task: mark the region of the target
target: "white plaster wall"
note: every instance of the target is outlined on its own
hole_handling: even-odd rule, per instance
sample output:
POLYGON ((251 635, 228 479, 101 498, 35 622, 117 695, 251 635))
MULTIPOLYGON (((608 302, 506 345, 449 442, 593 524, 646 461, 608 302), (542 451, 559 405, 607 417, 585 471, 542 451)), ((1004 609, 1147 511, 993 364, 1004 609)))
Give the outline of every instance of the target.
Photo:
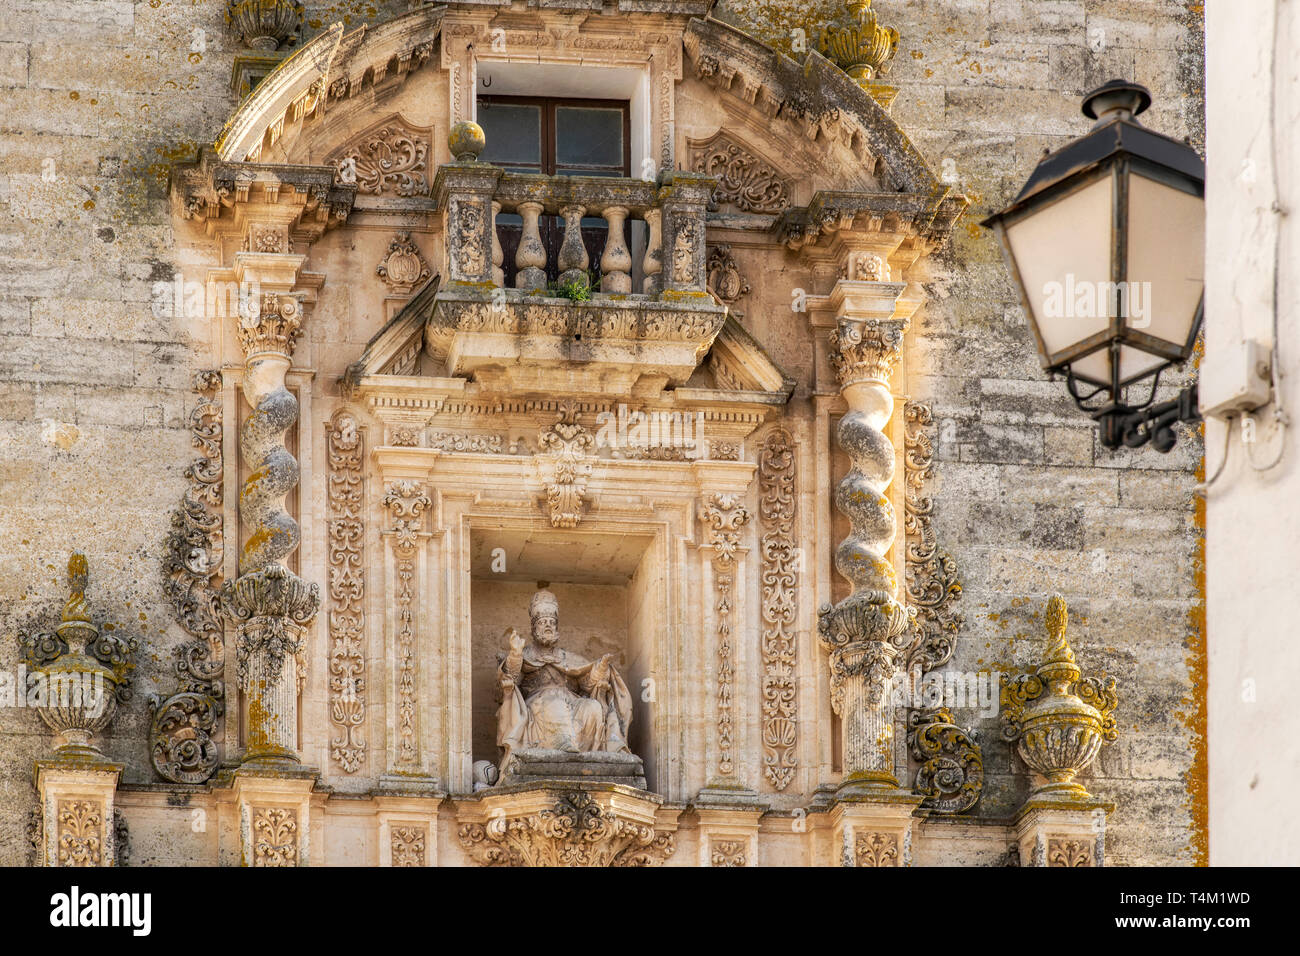
MULTIPOLYGON (((1300 823, 1292 811, 1294 785, 1300 773, 1300 742, 1295 733, 1294 685, 1299 657, 1295 570, 1300 561, 1300 436, 1292 426, 1280 464, 1262 474, 1249 467, 1248 451, 1261 467, 1272 461, 1284 439, 1273 424, 1271 407, 1260 411, 1255 445, 1245 445, 1241 426, 1233 428, 1225 471, 1207 494, 1207 614, 1209 689, 1210 864, 1300 864, 1300 823)), ((1295 44, 1300 38, 1300 6, 1280 0, 1215 1, 1206 4, 1207 70, 1207 355, 1216 356, 1249 338, 1271 341, 1275 237, 1280 228, 1278 309, 1283 401, 1300 426, 1300 323, 1295 276, 1297 225, 1294 215, 1282 216, 1272 210, 1275 197, 1284 209, 1300 209, 1295 173, 1300 140, 1300 77, 1297 73, 1295 44), (1275 102, 1269 107, 1275 40, 1278 63, 1275 102), (1280 193, 1274 192, 1274 153, 1280 193), (1280 36, 1273 33, 1276 2, 1280 36)), ((1206 426, 1207 469, 1213 475, 1224 447, 1224 425, 1211 421, 1206 426)), ((1207 371, 1202 388, 1215 388, 1214 371, 1207 371)))

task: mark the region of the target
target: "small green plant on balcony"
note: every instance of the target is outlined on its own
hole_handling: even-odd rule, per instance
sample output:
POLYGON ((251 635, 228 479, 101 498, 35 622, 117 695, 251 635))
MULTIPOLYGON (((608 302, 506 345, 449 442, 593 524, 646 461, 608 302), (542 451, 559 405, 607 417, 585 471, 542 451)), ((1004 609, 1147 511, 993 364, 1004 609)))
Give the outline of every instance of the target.
POLYGON ((574 301, 587 301, 591 299, 591 293, 588 284, 580 280, 571 280, 564 282, 553 282, 548 285, 548 290, 553 292, 558 296, 574 301))

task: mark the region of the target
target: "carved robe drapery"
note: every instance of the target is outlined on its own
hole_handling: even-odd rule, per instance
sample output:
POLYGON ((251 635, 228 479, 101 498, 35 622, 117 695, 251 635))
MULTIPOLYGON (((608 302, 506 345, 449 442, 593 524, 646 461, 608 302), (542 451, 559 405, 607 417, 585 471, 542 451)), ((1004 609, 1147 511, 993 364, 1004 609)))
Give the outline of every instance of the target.
POLYGON ((632 711, 632 698, 625 682, 611 663, 602 668, 579 655, 560 649, 542 650, 534 646, 523 649, 519 680, 510 679, 507 660, 498 668, 504 694, 499 713, 497 744, 508 754, 525 750, 546 749, 579 752, 601 751, 630 754, 626 738, 632 711))

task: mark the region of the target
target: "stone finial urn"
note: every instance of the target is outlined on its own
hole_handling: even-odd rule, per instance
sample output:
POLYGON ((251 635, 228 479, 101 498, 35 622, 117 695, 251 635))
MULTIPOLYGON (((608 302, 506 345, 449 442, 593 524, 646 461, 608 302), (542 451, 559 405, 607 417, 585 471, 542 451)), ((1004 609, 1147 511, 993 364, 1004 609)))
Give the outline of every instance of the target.
POLYGON ((246 45, 255 50, 270 52, 290 43, 294 37, 301 22, 304 9, 302 4, 296 0, 229 0, 227 8, 227 20, 246 45))
POLYGON ((900 38, 896 29, 879 25, 877 15, 871 8, 872 0, 846 0, 846 14, 823 27, 819 43, 819 51, 860 84, 865 84, 889 72, 900 38))
POLYGON ((1035 672, 1003 682, 1001 722, 1004 739, 1017 742, 1017 751, 1038 779, 1030 797, 1074 801, 1091 799, 1087 791, 1074 778, 1094 760, 1104 743, 1116 739, 1117 733, 1113 712, 1118 703, 1114 678, 1084 678, 1065 636, 1068 609, 1063 598, 1054 595, 1048 603, 1046 621, 1049 642, 1043 660, 1035 672))
POLYGON ((103 755, 92 739, 109 725, 119 704, 130 699, 130 673, 134 666, 132 659, 138 643, 133 638, 125 639, 103 631, 90 620, 85 595, 88 579, 88 564, 85 555, 74 551, 68 562, 67 577, 71 594, 62 611, 61 620, 52 633, 19 636, 24 659, 36 682, 26 692, 30 703, 55 735, 56 758, 71 760, 103 760, 103 755))

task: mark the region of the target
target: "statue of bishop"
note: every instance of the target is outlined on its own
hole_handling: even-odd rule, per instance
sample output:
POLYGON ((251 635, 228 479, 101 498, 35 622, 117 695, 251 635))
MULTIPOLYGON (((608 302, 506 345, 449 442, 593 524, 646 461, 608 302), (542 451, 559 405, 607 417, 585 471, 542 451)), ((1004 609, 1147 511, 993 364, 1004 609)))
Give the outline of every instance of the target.
POLYGON ((626 684, 606 654, 594 662, 558 647, 558 601, 553 593, 543 588, 535 593, 529 606, 532 642, 530 646, 512 627, 506 630, 508 648, 498 667, 502 701, 499 709, 497 743, 502 749, 501 774, 505 774, 512 755, 534 751, 558 751, 570 754, 602 752, 630 754, 627 737, 633 702, 626 684))

